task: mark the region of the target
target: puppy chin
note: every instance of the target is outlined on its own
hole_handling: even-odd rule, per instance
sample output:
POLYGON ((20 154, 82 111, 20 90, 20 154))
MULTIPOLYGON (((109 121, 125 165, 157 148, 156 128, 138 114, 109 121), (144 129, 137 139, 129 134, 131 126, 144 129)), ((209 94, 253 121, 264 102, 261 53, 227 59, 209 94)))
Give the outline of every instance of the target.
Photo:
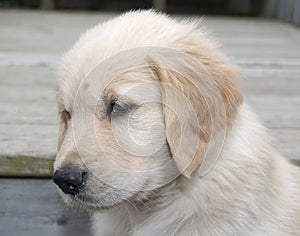
POLYGON ((120 205, 127 200, 128 200, 127 197, 123 196, 119 196, 111 197, 111 199, 97 199, 93 197, 93 196, 86 193, 81 193, 73 195, 67 194, 65 194, 62 190, 58 188, 59 196, 60 194, 61 198, 65 204, 69 207, 90 212, 102 212, 107 211, 116 207, 120 205))

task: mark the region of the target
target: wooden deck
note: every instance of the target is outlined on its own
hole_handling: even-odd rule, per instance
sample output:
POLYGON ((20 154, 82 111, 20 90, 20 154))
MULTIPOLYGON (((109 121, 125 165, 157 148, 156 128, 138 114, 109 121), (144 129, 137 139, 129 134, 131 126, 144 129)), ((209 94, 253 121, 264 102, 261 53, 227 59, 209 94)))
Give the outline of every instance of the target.
MULTIPOLYGON (((52 163, 55 155, 57 134, 55 91, 56 68, 62 55, 74 42, 85 29, 114 15, 106 13, 78 13, 19 11, 0 11, 0 146, 0 176, 31 177, 50 177, 52 172, 52 163)), ((264 19, 208 17, 204 20, 208 29, 214 32, 215 37, 223 44, 222 49, 234 63, 241 67, 247 78, 240 81, 245 94, 245 100, 252 106, 275 139, 275 144, 279 152, 289 159, 300 162, 300 29, 290 25, 264 19)), ((59 202, 56 196, 54 185, 47 179, 36 180, 24 179, 0 179, 0 229, 1 235, 87 235, 82 232, 87 225, 87 216, 67 213, 59 202)))
POLYGON ((60 200, 55 190, 55 187, 51 180, 25 179, 1 179, 0 182, 0 234, 10 236, 90 236, 89 216, 70 209, 67 209, 60 200))

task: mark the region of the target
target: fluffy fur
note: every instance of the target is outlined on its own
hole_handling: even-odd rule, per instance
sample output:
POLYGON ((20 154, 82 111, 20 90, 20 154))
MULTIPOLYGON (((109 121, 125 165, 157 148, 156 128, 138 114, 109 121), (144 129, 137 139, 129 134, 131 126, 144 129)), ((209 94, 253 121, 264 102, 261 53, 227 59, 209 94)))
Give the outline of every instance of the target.
POLYGON ((60 118, 60 132, 57 158, 55 164, 55 170, 71 165, 76 166, 89 172, 83 191, 74 196, 67 195, 60 191, 62 197, 68 205, 81 207, 94 212, 93 229, 96 236, 111 235, 137 236, 154 235, 201 235, 205 236, 244 235, 270 235, 283 236, 300 235, 300 170, 282 157, 272 148, 270 138, 248 106, 243 103, 241 93, 235 81, 238 72, 218 51, 215 45, 199 27, 196 21, 178 21, 152 11, 138 11, 127 13, 91 29, 86 32, 64 58, 58 82, 58 103, 60 118), (144 57, 149 67, 138 67, 126 72, 111 81, 99 90, 99 98, 92 92, 80 95, 80 106, 75 106, 82 81, 99 63, 116 54, 130 48, 153 47, 170 48, 193 60, 182 63, 175 57, 166 59, 173 63, 177 72, 164 67, 160 58, 155 53, 144 57), (218 138, 224 142, 218 159, 208 173, 199 177, 199 168, 207 156, 213 156, 218 138), (109 118, 107 110, 116 98, 128 106, 136 105, 130 114, 114 115, 109 118), (161 84, 168 84, 180 92, 192 105, 197 118, 197 123, 192 119, 187 108, 161 84), (88 109, 84 102, 89 100, 88 94, 99 101, 95 109, 88 109), (93 122, 92 131, 85 119, 90 115, 93 122), (170 104, 176 109, 174 113, 164 104, 170 104), (187 81, 184 74, 189 74, 194 81, 187 81), (189 152, 193 147, 194 143, 197 147, 194 154, 189 152), (175 120, 178 111, 183 120, 175 120), (203 88, 206 92, 205 96, 198 91, 203 88))

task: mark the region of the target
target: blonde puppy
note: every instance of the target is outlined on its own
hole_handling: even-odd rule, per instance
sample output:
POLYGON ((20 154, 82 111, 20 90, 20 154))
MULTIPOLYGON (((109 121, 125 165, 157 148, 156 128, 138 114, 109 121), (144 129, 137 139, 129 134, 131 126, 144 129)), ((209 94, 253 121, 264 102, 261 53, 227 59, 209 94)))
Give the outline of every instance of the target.
POLYGON ((234 235, 239 236, 256 235, 283 236, 300 235, 300 170, 278 154, 271 146, 270 139, 264 128, 243 101, 241 93, 235 81, 238 71, 219 53, 214 44, 199 27, 195 21, 186 20, 178 21, 153 11, 138 11, 127 13, 87 31, 64 58, 58 81, 57 92, 60 123, 60 132, 54 179, 66 204, 94 211, 93 228, 95 236, 112 235, 136 236, 155 235, 189 235, 214 236, 234 235))

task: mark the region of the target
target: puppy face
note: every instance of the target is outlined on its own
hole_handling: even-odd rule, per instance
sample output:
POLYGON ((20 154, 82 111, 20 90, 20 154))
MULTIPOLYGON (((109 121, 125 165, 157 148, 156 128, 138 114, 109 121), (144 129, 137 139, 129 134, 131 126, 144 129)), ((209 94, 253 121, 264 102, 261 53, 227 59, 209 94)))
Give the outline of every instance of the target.
POLYGON ((153 191, 162 188, 182 175, 189 178, 200 165, 210 145, 210 141, 220 136, 229 129, 242 98, 233 80, 235 70, 224 62, 222 57, 203 41, 198 33, 184 30, 190 27, 171 21, 167 17, 150 12, 129 13, 129 21, 118 19, 110 23, 112 27, 97 28, 87 34, 86 38, 82 38, 65 60, 58 84, 58 102, 60 121, 60 131, 57 158, 56 157, 54 180, 59 187, 59 191, 67 204, 81 206, 85 208, 99 210, 113 207, 127 201, 140 201, 148 198, 153 191), (150 20, 152 26, 147 30, 151 40, 133 32, 122 32, 118 25, 128 24, 127 28, 148 27, 146 19, 150 20), (98 34, 105 33, 113 35, 110 43, 95 43, 98 34), (157 38, 157 31, 166 23, 169 29, 157 38), (117 31, 110 32, 114 25, 117 31), (129 39, 119 40, 125 35, 129 39), (183 36, 178 39, 177 34, 183 36), (139 25, 141 21, 146 24, 139 25))
MULTIPOLYGON (((155 80, 150 67, 124 73, 111 81, 104 88, 90 89, 89 85, 85 86, 79 96, 81 101, 65 101, 66 96, 58 100, 63 102, 59 104, 61 117, 59 150, 54 168, 58 171, 70 170, 72 172, 81 172, 82 183, 78 183, 79 192, 73 193, 67 189, 61 188, 60 192, 66 202, 70 204, 78 204, 88 208, 99 209, 112 207, 124 201, 141 199, 154 189, 164 186, 172 175, 175 176, 179 173, 172 160, 166 140, 161 98, 161 87, 155 80), (68 107, 64 104, 74 104, 68 107)), ((73 184, 70 180, 69 186, 73 184)))

